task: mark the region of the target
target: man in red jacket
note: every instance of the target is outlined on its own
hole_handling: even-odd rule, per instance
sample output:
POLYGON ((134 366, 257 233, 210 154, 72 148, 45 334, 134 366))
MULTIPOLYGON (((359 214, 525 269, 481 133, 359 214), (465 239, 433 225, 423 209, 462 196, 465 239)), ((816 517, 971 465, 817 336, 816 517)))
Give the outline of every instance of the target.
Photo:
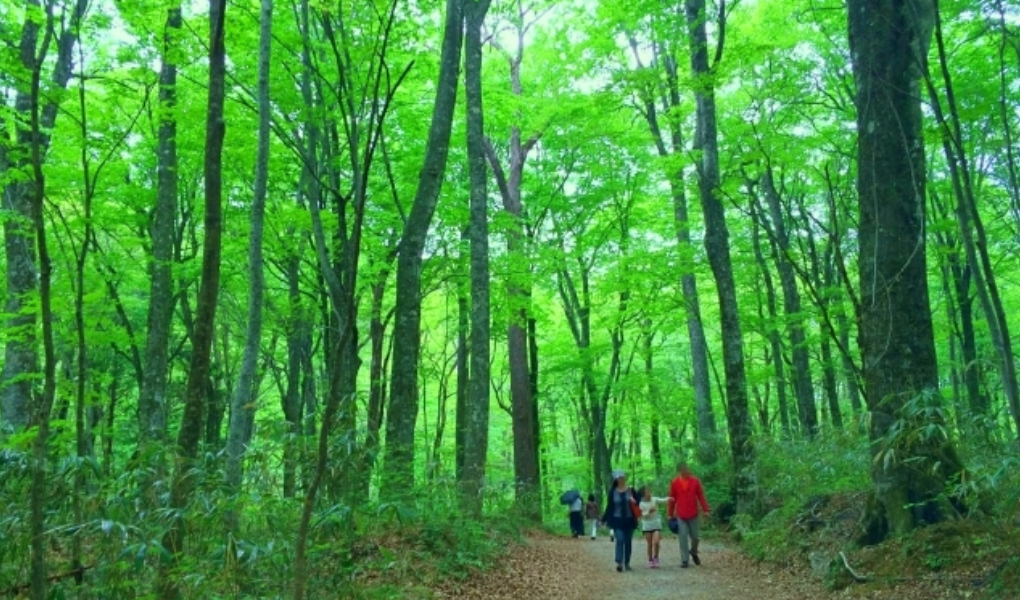
POLYGON ((679 528, 678 534, 681 554, 681 568, 688 568, 688 554, 697 566, 701 564, 698 553, 699 533, 699 504, 703 513, 708 517, 710 510, 701 483, 691 472, 686 463, 680 463, 677 468, 678 476, 671 482, 669 497, 674 500, 668 506, 668 514, 670 518, 677 517, 679 528), (690 550, 688 550, 688 536, 690 540, 690 550))

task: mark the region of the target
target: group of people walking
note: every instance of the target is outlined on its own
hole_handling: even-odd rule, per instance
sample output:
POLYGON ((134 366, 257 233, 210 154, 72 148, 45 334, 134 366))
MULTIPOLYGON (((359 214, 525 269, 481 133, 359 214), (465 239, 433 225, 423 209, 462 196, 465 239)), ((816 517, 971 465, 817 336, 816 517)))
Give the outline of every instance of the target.
MULTIPOLYGON (((588 519, 592 539, 596 538, 599 524, 609 527, 615 546, 616 571, 632 571, 633 534, 639 527, 646 541, 649 568, 659 568, 659 552, 663 526, 659 507, 666 505, 669 529, 678 535, 681 555, 681 567, 687 568, 692 560, 696 566, 702 564, 698 553, 699 535, 699 513, 709 516, 710 510, 701 483, 691 472, 686 462, 677 466, 677 474, 671 483, 668 496, 656 497, 649 486, 645 486, 639 491, 628 485, 626 474, 622 469, 612 472, 612 483, 604 510, 600 516, 594 495, 589 495, 584 515, 588 519)), ((571 528, 574 538, 584 534, 580 498, 571 507, 571 528)))

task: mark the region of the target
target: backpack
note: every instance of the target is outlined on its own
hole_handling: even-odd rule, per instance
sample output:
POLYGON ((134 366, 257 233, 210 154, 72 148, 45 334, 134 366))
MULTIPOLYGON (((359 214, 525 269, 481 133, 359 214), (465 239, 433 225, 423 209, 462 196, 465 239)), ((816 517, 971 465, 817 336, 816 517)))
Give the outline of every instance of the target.
POLYGON ((631 507, 632 513, 635 519, 640 519, 642 516, 642 512, 639 504, 636 500, 632 491, 633 490, 629 490, 629 499, 631 507))

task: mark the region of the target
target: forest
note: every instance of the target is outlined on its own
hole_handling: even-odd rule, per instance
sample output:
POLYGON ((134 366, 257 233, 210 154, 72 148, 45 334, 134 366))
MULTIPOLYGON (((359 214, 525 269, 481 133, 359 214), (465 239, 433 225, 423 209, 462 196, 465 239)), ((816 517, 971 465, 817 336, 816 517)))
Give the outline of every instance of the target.
MULTIPOLYGON (((902 540, 941 523, 985 523, 986 539, 1020 532, 1020 353, 1020 140, 1020 6, 1006 0, 0 0, 0 182, 4 247, 0 257, 0 598, 383 598, 490 563, 529 527, 566 528, 560 493, 573 487, 604 500, 614 468, 664 488, 680 460, 692 464, 706 486, 717 519, 752 555, 775 556, 787 526, 813 497, 855 498, 854 549, 902 540)), ((1020 559, 997 565, 1020 581, 1020 559)))

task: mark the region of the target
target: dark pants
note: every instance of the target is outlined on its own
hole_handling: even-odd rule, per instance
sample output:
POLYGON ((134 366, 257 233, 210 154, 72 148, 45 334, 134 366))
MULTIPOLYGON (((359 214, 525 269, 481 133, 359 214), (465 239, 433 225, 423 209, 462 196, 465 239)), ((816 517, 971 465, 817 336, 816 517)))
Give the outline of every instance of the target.
POLYGON ((584 534, 584 526, 583 515, 581 511, 571 511, 569 514, 569 519, 571 532, 574 537, 583 536, 584 534))
POLYGON ((633 529, 627 528, 621 529, 614 529, 615 543, 615 555, 616 563, 624 565, 629 565, 631 560, 632 550, 633 529))

